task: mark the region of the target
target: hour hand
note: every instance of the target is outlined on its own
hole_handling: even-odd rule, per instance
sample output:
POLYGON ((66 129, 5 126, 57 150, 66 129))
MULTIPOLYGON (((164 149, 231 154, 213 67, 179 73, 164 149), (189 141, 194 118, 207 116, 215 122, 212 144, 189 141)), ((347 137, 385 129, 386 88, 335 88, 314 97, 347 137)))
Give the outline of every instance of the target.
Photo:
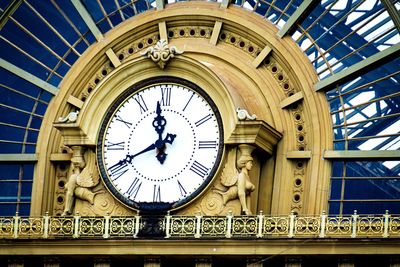
POLYGON ((167 143, 172 144, 176 136, 176 134, 172 134, 168 133, 166 137, 157 145, 157 143, 159 140, 156 142, 157 148, 158 153, 157 153, 156 157, 159 161, 162 165, 163 164, 165 160, 167 155, 165 152, 166 146, 165 144, 167 143))

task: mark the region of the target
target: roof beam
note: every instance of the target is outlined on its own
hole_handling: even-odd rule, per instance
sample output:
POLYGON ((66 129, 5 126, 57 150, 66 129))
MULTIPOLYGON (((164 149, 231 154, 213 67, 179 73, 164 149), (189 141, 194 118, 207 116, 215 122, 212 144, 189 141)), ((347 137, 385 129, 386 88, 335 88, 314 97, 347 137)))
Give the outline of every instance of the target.
POLYGON ((2 29, 8 20, 11 15, 15 12, 18 7, 22 4, 23 0, 14 0, 14 1, 10 3, 1 15, 0 18, 0 30, 2 29))
POLYGON ((24 79, 33 84, 54 95, 58 93, 59 89, 58 88, 43 80, 42 80, 26 71, 0 58, 0 67, 1 67, 7 70, 21 78, 24 79))
POLYGON ((39 159, 38 158, 37 154, 0 154, 0 162, 35 162, 39 159))
POLYGON ((390 16, 394 24, 399 32, 400 32, 400 14, 397 10, 393 3, 389 0, 381 0, 382 4, 384 5, 386 10, 390 16))
POLYGON ((336 160, 355 160, 359 161, 366 160, 376 160, 380 161, 393 160, 398 160, 400 157, 400 151, 396 150, 373 150, 369 151, 351 150, 325 150, 323 156, 325 159, 336 160))
POLYGON ((300 23, 312 10, 320 1, 314 0, 304 0, 302 3, 290 17, 283 27, 282 28, 277 34, 278 37, 281 38, 285 36, 287 34, 292 32, 297 23, 300 23))
POLYGON ((80 0, 71 0, 72 3, 77 10, 80 15, 88 27, 95 37, 97 41, 101 41, 103 38, 103 36, 101 32, 97 26, 95 22, 87 10, 81 2, 80 0))
POLYGON ((380 66, 393 59, 397 58, 400 54, 400 43, 399 43, 389 48, 371 56, 359 62, 340 72, 318 82, 314 86, 315 91, 328 91, 332 89, 338 85, 341 85, 351 80, 372 70, 377 66, 380 66))

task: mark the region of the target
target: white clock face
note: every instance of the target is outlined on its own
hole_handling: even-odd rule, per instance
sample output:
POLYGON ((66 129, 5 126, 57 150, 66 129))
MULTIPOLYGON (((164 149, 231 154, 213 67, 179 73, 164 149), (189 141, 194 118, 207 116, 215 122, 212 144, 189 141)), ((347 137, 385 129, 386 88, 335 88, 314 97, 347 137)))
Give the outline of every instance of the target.
POLYGON ((223 147, 223 130, 220 115, 214 103, 202 90, 192 83, 176 78, 158 78, 135 86, 126 92, 113 104, 104 120, 97 145, 99 168, 106 185, 113 195, 127 205, 137 209, 146 210, 161 210, 175 208, 186 203, 203 190, 207 185, 218 167, 221 158, 223 147))

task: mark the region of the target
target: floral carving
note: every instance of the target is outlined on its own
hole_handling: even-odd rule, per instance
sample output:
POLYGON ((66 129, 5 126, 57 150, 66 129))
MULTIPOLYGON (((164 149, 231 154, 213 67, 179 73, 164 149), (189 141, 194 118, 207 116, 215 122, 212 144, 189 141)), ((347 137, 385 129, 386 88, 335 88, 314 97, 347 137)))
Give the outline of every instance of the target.
POLYGON ((162 69, 164 69, 169 60, 175 56, 176 55, 184 53, 182 52, 184 51, 180 51, 174 46, 169 47, 166 40, 162 39, 158 41, 154 47, 149 47, 145 52, 141 53, 141 55, 146 56, 152 60, 162 69))

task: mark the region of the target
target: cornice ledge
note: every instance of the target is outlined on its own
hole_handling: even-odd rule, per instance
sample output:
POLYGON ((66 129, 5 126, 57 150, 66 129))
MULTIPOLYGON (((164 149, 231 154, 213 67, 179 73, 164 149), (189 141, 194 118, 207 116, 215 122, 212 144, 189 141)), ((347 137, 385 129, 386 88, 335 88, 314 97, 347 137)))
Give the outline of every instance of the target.
POLYGON ((60 132, 64 139, 64 145, 68 146, 72 146, 76 145, 80 146, 84 145, 85 146, 95 146, 95 141, 88 138, 86 134, 81 129, 79 124, 77 123, 71 123, 53 122, 53 127, 60 131, 60 132))
POLYGON ((256 147, 269 154, 272 155, 274 147, 282 137, 282 134, 267 123, 258 119, 253 121, 241 121, 237 122, 236 126, 231 135, 226 142, 226 144, 231 145, 248 144, 255 145, 256 147))

